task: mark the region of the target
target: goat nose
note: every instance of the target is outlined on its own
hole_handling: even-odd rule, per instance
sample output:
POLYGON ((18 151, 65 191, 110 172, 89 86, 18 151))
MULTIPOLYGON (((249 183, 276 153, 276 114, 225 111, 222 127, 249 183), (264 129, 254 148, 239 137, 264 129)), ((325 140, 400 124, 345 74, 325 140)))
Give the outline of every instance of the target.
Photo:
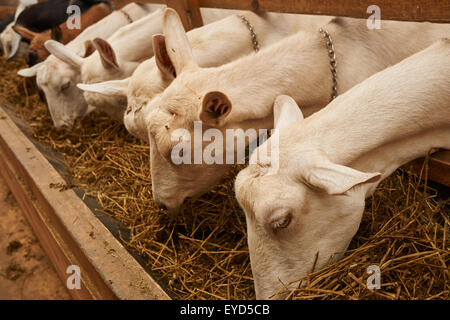
POLYGON ((64 123, 62 124, 58 124, 60 125, 55 126, 57 131, 68 131, 70 130, 70 126, 64 123))
POLYGON ((167 209, 166 205, 159 201, 155 199, 155 203, 156 205, 160 210, 167 211, 167 209))

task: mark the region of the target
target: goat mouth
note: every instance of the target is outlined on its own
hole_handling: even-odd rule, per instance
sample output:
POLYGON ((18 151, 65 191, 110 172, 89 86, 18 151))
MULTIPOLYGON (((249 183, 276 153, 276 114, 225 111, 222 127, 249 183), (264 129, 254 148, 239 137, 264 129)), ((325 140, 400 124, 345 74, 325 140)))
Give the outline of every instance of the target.
POLYGON ((169 209, 165 212, 167 212, 169 217, 171 220, 175 220, 181 210, 180 211, 180 207, 176 208, 169 209))

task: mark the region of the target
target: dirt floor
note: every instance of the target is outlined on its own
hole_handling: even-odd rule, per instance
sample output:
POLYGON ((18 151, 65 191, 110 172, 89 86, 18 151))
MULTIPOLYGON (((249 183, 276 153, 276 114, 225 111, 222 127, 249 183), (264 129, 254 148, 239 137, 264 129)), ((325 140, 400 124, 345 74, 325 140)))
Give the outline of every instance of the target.
POLYGON ((48 258, 44 252, 14 197, 2 177, 0 175, 0 300, 11 299, 71 299, 65 286, 56 273, 48 258))

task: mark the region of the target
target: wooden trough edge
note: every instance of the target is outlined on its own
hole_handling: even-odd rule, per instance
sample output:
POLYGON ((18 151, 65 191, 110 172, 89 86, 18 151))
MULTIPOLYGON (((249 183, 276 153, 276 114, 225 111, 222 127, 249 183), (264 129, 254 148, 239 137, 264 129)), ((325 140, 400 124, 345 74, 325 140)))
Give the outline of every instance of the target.
MULTIPOLYGON (((450 187, 450 151, 444 150, 430 155, 428 165, 428 172, 426 176, 431 180, 447 187, 450 187)), ((405 168, 411 164, 415 172, 419 175, 425 158, 420 158, 413 161, 409 164, 405 165, 405 168)))
POLYGON ((62 191, 50 187, 50 183, 65 185, 65 181, 33 144, 14 123, 4 110, 0 106, 0 173, 8 185, 33 229, 44 250, 47 254, 64 284, 73 280, 73 271, 67 272, 69 266, 74 265, 80 268, 81 288, 68 290, 73 299, 145 299, 149 300, 162 299, 166 300, 171 298, 128 252, 98 219, 72 189, 62 191))

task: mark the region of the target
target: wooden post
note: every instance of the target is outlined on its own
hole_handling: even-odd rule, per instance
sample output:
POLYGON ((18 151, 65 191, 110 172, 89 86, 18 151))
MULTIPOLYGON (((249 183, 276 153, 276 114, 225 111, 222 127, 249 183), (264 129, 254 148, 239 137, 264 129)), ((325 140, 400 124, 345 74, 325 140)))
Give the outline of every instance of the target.
POLYGON ((177 11, 180 17, 186 31, 188 31, 198 27, 201 27, 203 24, 202 16, 201 16, 199 4, 199 0, 166 0, 167 6, 172 8, 177 11))

